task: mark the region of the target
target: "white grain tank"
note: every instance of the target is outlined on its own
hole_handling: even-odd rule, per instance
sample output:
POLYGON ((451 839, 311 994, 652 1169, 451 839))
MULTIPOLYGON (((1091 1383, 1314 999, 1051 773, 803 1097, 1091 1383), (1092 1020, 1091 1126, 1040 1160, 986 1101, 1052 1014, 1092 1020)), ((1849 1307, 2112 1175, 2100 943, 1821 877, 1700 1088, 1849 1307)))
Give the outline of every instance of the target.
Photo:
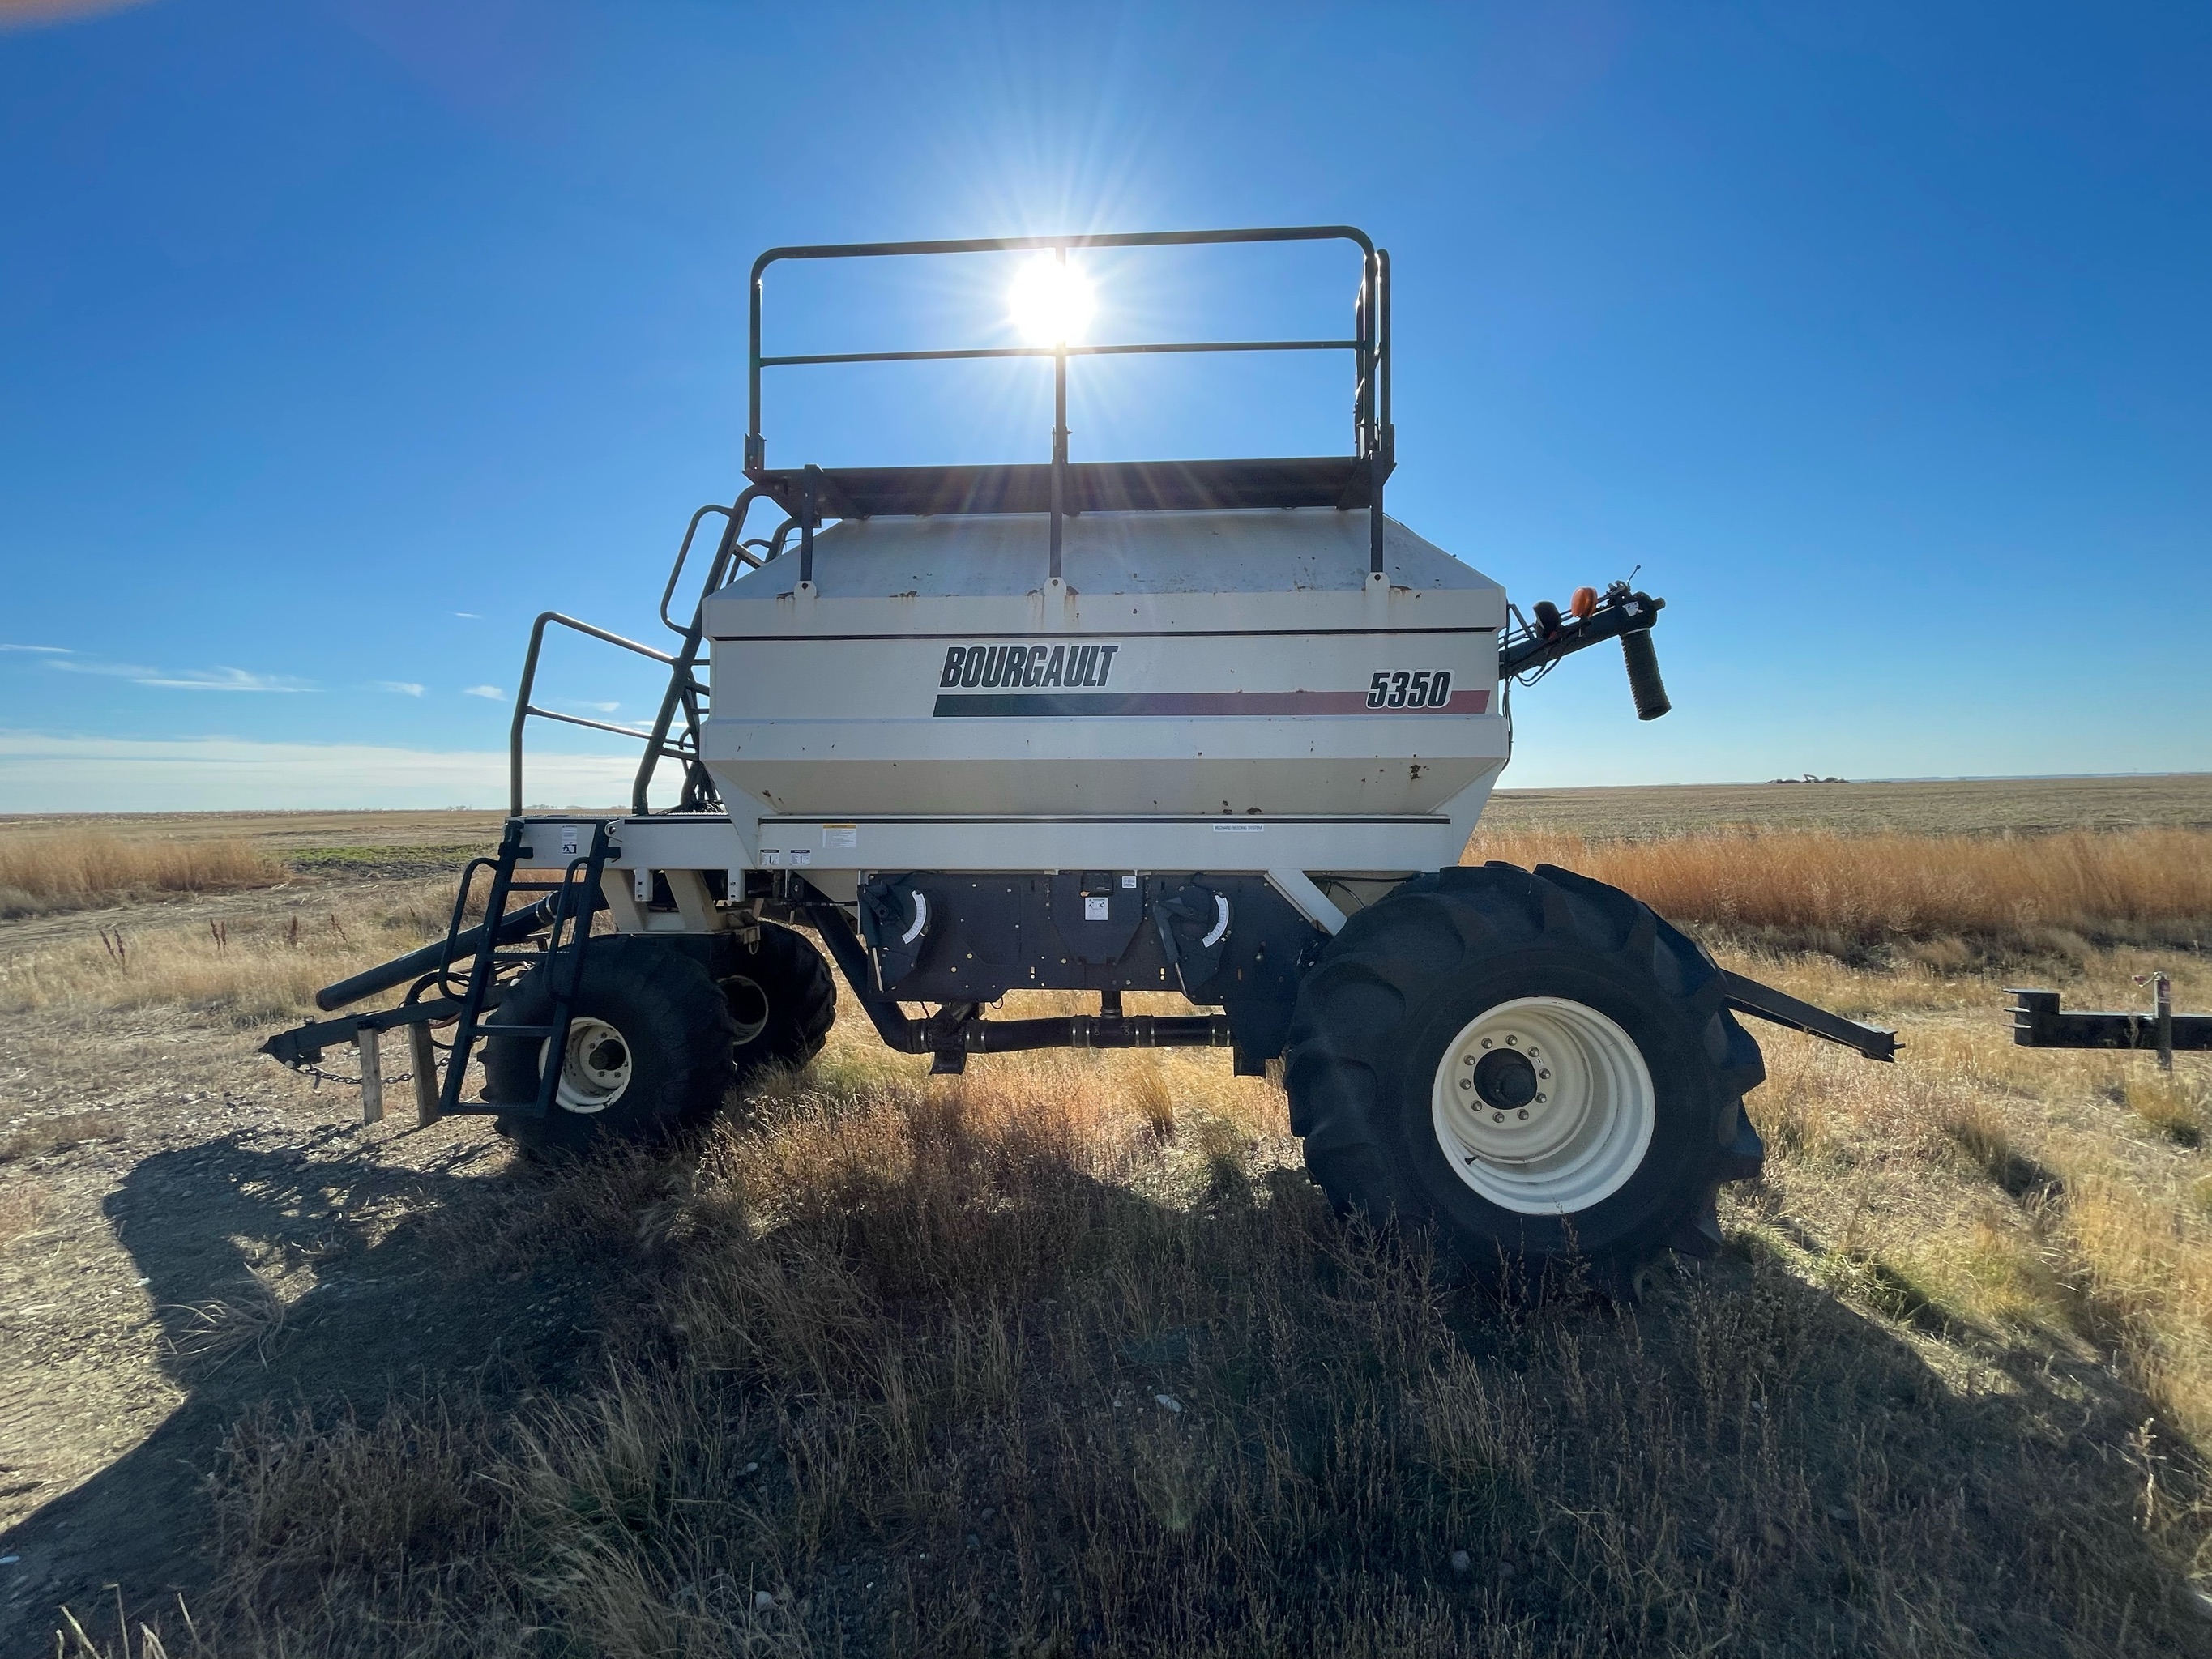
POLYGON ((1501 587, 1395 521, 1385 521, 1383 572, 1371 574, 1368 512, 1314 508, 1084 513, 1066 520, 1062 578, 1047 577, 1045 517, 1021 513, 849 519, 814 538, 811 582, 788 555, 750 572, 705 602, 714 694, 702 754, 743 837, 765 864, 849 869, 1066 867, 1086 860, 1066 838, 1090 825, 1117 867, 1408 872, 1455 862, 1508 751, 1498 706, 1497 642, 1506 608, 1501 587))

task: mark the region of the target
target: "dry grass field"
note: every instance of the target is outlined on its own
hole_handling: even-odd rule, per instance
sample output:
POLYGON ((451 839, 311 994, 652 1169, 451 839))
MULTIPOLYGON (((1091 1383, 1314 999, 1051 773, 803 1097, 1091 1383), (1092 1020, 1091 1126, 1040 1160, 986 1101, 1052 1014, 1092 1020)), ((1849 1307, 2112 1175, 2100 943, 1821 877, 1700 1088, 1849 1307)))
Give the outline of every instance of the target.
POLYGON ((82 908, 155 895, 198 895, 275 885, 284 878, 286 868, 276 858, 240 839, 177 842, 132 840, 94 830, 59 835, 20 835, 0 839, 0 921, 64 908, 82 908))
POLYGON ((1719 830, 1628 842, 1558 832, 1480 832, 1465 861, 1494 859, 1527 867, 1549 861, 1633 891, 1663 915, 1735 939, 1842 955, 1870 950, 1920 954, 1936 942, 1965 943, 1985 953, 2024 952, 2078 956, 2094 941, 2188 944, 2212 932, 2212 830, 2138 829, 1997 836, 1790 830, 1719 830))
MULTIPOLYGON (((1438 1274, 1421 1243, 1340 1226, 1302 1176, 1280 1094, 1206 1053, 984 1057, 951 1079, 876 1048, 851 1010, 808 1072, 763 1080, 702 1146, 553 1172, 519 1164, 477 1121, 358 1129, 351 1090, 291 1078, 250 1050, 313 986, 441 926, 446 883, 330 849, 406 846, 343 822, 263 849, 288 866, 271 889, 21 918, 0 933, 0 1651, 110 1655, 1694 1654, 2091 1655, 2212 1653, 2212 1061, 2015 1049, 2002 988, 2049 983, 2078 1006, 2139 1006, 2137 973, 2169 970, 2180 1007, 2212 1009, 2212 780, 1601 792, 1503 798, 1469 857, 1559 861, 1644 893, 1736 966, 1905 1036, 1893 1067, 1763 1027, 1770 1079, 1747 1103, 1771 1149, 1766 1178, 1724 1196, 1725 1254, 1668 1272, 1644 1303, 1501 1305, 1438 1274)), ((256 843, 249 827, 155 823, 109 836, 256 843)), ((465 842, 429 814, 416 847, 465 842)))

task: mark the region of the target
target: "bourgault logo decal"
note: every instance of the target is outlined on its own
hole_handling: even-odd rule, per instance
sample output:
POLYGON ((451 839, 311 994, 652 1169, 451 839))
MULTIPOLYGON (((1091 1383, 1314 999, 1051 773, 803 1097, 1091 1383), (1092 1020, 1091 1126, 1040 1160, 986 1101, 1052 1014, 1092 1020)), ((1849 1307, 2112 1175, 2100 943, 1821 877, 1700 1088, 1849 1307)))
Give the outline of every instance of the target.
POLYGON ((1107 686, 1120 642, 1068 646, 1036 644, 952 646, 948 648, 940 675, 939 688, 1102 688, 1107 686))
POLYGON ((1488 690, 1457 690, 1450 670, 1376 670, 1364 690, 1339 686, 1245 690, 1231 685, 1206 689, 1135 689, 1109 684, 1123 642, 1095 643, 977 643, 949 647, 943 659, 932 714, 934 719, 1169 719, 1356 717, 1484 714, 1489 701, 1488 690))

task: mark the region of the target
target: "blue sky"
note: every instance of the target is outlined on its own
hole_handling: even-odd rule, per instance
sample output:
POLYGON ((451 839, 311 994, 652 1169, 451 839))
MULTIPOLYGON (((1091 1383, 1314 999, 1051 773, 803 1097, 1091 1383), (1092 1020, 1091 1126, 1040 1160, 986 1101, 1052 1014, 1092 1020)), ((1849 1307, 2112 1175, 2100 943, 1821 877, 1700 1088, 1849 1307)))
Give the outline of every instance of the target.
MULTIPOLYGON (((2196 610, 2212 562, 2212 20, 2206 8, 1708 6, 774 8, 422 0, 162 1, 0 30, 0 809, 492 804, 527 618, 554 606, 641 637, 689 512, 739 487, 746 268, 772 242, 1335 221, 1363 224, 1395 254, 1400 456, 1392 512, 1529 600, 1628 573, 1671 602, 1658 642, 1677 712, 1639 726, 1612 653, 1577 660, 1520 700, 1513 785, 2212 769, 2212 680, 2196 610)), ((1034 377, 854 378, 770 387, 773 459, 1042 459, 1047 410, 1034 377)), ((1342 447, 1343 387, 1296 364, 1203 387, 1184 372, 1095 375, 1078 393, 1075 453, 1243 453, 1342 447)), ((1159 328, 1342 327, 1352 279, 1340 258, 1097 266, 1101 339, 1159 328)), ((794 350, 999 330, 1001 274, 974 271, 893 295, 874 278, 778 277, 770 339, 794 350)), ((575 653, 548 665, 555 701, 621 720, 646 712, 647 682, 575 653)), ((608 775, 580 758, 548 790, 608 775)))

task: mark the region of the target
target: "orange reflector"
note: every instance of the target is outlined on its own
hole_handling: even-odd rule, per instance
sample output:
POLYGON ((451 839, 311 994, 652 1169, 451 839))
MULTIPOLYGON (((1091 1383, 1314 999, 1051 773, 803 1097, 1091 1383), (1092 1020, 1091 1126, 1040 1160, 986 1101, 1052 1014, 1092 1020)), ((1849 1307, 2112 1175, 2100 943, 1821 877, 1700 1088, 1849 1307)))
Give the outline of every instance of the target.
POLYGON ((1597 603, 1597 595, 1595 588, 1585 586, 1576 589, 1571 597, 1569 609, 1576 618, 1586 620, 1594 615, 1597 603))

